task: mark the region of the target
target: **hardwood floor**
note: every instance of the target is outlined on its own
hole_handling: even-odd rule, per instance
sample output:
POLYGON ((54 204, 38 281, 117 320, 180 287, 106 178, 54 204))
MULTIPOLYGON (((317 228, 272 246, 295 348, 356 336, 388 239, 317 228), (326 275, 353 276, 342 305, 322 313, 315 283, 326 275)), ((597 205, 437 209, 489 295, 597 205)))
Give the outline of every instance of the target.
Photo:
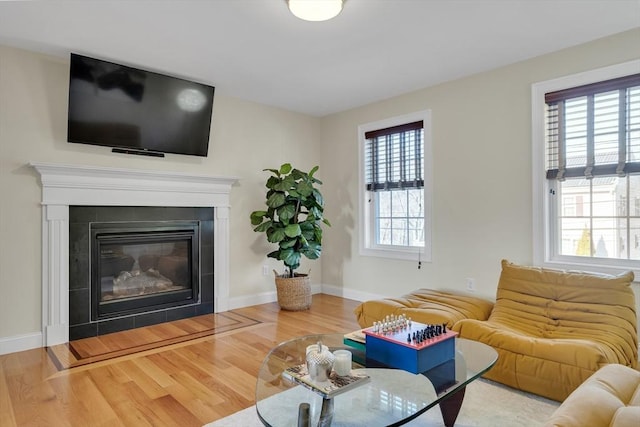
POLYGON ((307 311, 293 312, 281 311, 275 303, 236 309, 231 312, 262 322, 251 326, 143 352, 60 371, 55 366, 45 349, 37 349, 0 356, 0 427, 21 426, 201 426, 255 404, 254 389, 260 364, 270 349, 278 343, 297 336, 315 333, 348 332, 359 328, 353 310, 360 302, 322 294, 314 295, 311 308, 307 311))

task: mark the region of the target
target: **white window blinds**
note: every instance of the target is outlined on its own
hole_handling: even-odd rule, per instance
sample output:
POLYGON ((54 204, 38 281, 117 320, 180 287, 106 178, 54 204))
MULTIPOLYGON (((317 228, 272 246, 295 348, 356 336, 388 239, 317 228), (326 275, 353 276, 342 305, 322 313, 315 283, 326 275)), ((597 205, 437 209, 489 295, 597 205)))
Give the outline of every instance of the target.
POLYGON ((623 176, 627 174, 640 172, 640 73, 602 82, 549 93, 544 96, 547 107, 547 179, 559 179, 582 177, 590 179, 596 176, 614 175, 623 176))
POLYGON ((424 162, 423 143, 423 120, 378 130, 370 131, 365 133, 365 183, 367 191, 393 190, 395 189, 424 188, 423 166, 424 162))

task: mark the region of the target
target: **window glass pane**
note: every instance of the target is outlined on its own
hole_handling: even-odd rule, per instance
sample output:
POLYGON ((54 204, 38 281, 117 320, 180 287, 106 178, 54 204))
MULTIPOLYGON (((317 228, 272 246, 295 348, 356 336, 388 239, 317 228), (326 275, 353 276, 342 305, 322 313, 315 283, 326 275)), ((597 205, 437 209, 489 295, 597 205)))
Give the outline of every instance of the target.
POLYGON ((629 214, 634 217, 640 217, 640 175, 631 175, 628 177, 629 189, 629 200, 630 204, 629 209, 629 214))
POLYGON ((640 87, 634 87, 627 90, 627 108, 628 108, 626 120, 627 124, 627 138, 628 148, 627 146, 628 161, 640 161, 640 87))
POLYGON ((392 234, 391 227, 391 219, 387 218, 385 219, 378 219, 377 224, 377 230, 378 230, 376 242, 381 245, 389 245, 392 243, 391 238, 392 234))
POLYGON ((407 219, 398 219, 394 218, 392 221, 392 245, 401 245, 406 246, 408 241, 407 236, 407 219))
POLYGON ((383 217, 391 217, 391 192, 387 191, 380 191, 373 194, 373 198, 375 196, 378 202, 377 205, 378 216, 383 217))
POLYGON ((407 190, 403 190, 399 191, 391 191, 391 209, 393 218, 398 216, 407 217, 408 215, 407 200, 407 190))
POLYGON ((409 243, 408 241, 409 246, 424 246, 424 221, 422 217, 418 219, 409 219, 408 223, 409 229, 409 243))
POLYGON ((628 161, 631 162, 635 162, 640 161, 640 130, 638 131, 631 131, 628 135, 629 139, 627 151, 628 161))
POLYGON ((602 217, 620 215, 626 215, 626 179, 621 179, 617 177, 597 177, 592 180, 592 208, 594 217, 602 217))
POLYGON ((561 255, 578 256, 591 256, 591 238, 590 223, 574 218, 561 218, 559 222, 560 230, 561 244, 559 250, 561 255))
POLYGON ((565 101, 565 120, 566 166, 568 167, 581 166, 586 164, 587 156, 587 97, 581 97, 565 101))
POLYGON ((414 190, 408 190, 408 208, 410 217, 423 217, 423 207, 424 191, 421 189, 414 190))
POLYGON ((424 246, 424 214, 423 207, 424 191, 420 189, 406 190, 382 191, 372 193, 376 203, 376 243, 380 245, 424 246))
POLYGON ((640 247, 640 217, 635 214, 640 214, 640 175, 631 175, 624 177, 597 177, 589 181, 582 179, 572 179, 559 183, 559 206, 561 214, 558 221, 559 233, 558 251, 560 255, 579 256, 618 259, 640 259, 640 248, 636 246, 636 239, 640 247), (589 214, 588 205, 593 205, 593 215, 589 214))
POLYGON ((619 91, 613 91, 594 95, 594 152, 596 164, 614 164, 618 162, 619 114, 619 91))
POLYGON ((567 179, 559 184, 560 211, 562 216, 591 217, 591 204, 590 181, 583 178, 579 178, 575 179, 567 179))
POLYGON ((640 218, 634 218, 630 220, 630 227, 629 234, 630 238, 629 240, 630 244, 629 251, 629 259, 636 260, 640 260, 640 218))
MULTIPOLYGON (((618 227, 620 223, 617 218, 599 218, 593 220, 593 229, 592 238, 594 254, 593 256, 601 258, 619 258, 619 244, 618 240, 620 233, 618 227)), ((626 220, 622 222, 626 224, 626 220)))

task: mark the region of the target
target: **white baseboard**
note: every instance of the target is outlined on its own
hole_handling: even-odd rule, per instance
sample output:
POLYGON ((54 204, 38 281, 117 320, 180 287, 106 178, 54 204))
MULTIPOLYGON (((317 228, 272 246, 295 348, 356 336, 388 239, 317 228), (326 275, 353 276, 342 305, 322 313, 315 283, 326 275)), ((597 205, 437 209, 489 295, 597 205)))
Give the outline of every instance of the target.
POLYGON ((43 336, 41 332, 36 332, 34 333, 26 334, 9 337, 0 338, 0 355, 33 349, 43 347, 43 336))
MULTIPOLYGON (((355 290, 346 289, 333 285, 317 284, 312 286, 312 294, 322 293, 358 301, 364 301, 384 298, 384 296, 355 290)), ((277 302, 277 295, 275 290, 270 292, 266 292, 258 294, 245 296, 229 298, 229 310, 262 304, 277 302)))
MULTIPOLYGON (((237 297, 233 297, 229 298, 228 310, 230 310, 256 305, 270 303, 277 301, 277 295, 275 289, 274 291, 268 292, 252 295, 237 297)), ((313 294, 323 293, 323 285, 311 285, 312 293, 313 294)))
POLYGON ((322 293, 326 294, 354 300, 359 301, 365 301, 379 299, 386 297, 384 296, 356 290, 347 289, 332 285, 322 284, 322 293))

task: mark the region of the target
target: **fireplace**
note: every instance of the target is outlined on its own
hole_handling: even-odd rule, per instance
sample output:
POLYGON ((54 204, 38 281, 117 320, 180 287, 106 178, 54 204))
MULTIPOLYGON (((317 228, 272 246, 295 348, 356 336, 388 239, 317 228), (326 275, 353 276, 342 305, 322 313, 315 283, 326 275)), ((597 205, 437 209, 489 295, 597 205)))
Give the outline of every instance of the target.
POLYGON ((97 206, 69 206, 69 339, 74 340, 215 312, 214 266, 216 257, 214 246, 215 219, 211 208, 191 207, 97 206))
POLYGON ((229 310, 229 224, 231 187, 238 179, 234 177, 216 176, 170 171, 161 171, 32 162, 30 166, 36 170, 40 178, 42 191, 42 346, 50 346, 64 343, 82 336, 91 336, 202 314, 203 310, 216 313, 229 310), (91 321, 90 307, 89 279, 75 280, 79 277, 89 277, 89 272, 80 270, 81 258, 88 258, 88 226, 80 222, 167 221, 166 217, 156 217, 156 211, 199 209, 195 216, 170 218, 179 221, 200 220, 200 304, 189 304, 151 312, 91 321), (122 209, 121 218, 101 217, 110 209, 122 209), (73 230, 79 227, 85 238, 71 239, 73 230), (78 224, 75 209, 81 207, 80 216, 85 216, 78 224), (145 208, 141 217, 132 217, 131 212, 140 212, 145 208), (85 209, 102 208, 98 214, 85 209), (82 302, 83 309, 75 310, 77 302, 82 302))
POLYGON ((198 221, 184 222, 175 221, 171 222, 90 223, 91 317, 93 321, 191 304, 198 303, 200 294, 199 225, 198 221))

